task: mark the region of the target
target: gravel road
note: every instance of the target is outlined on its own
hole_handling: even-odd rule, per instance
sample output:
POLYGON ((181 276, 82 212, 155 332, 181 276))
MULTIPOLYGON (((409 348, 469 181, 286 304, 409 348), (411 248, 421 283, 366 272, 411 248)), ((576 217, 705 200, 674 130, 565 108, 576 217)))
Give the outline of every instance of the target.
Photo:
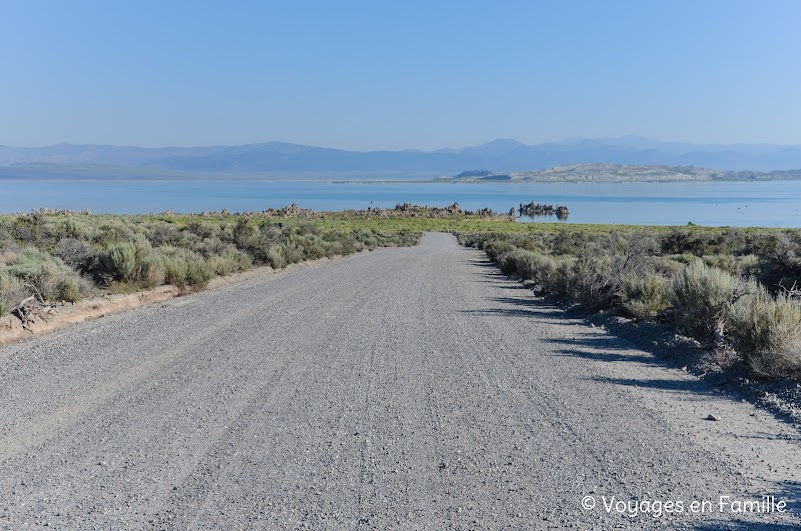
POLYGON ((791 513, 743 514, 717 510, 720 495, 748 501, 772 494, 795 510, 801 483, 798 431, 761 411, 718 393, 690 375, 660 366, 653 357, 534 298, 528 290, 498 274, 480 251, 461 248, 450 234, 427 234, 418 247, 380 250, 259 278, 76 326, 0 348, 0 526, 15 529, 39 527, 98 529, 546 529, 671 528, 792 529, 798 522, 791 513), (613 501, 675 501, 684 503, 684 513, 623 515, 604 506, 613 501), (691 501, 714 503, 709 512, 689 515, 691 501), (702 420, 713 412, 721 421, 702 420))

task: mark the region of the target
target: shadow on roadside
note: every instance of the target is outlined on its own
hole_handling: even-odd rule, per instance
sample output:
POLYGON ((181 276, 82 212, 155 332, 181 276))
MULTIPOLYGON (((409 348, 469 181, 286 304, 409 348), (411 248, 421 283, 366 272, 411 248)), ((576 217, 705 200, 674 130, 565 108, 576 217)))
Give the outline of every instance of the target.
MULTIPOLYGON (((615 350, 628 351, 632 350, 632 346, 626 344, 618 338, 610 336, 599 338, 571 338, 573 339, 560 338, 548 339, 547 342, 554 344, 559 344, 584 348, 588 348, 606 350, 615 350)), ((593 354, 574 350, 568 349, 564 352, 574 353, 579 355, 586 354, 593 354)), ((599 358, 604 356, 598 356, 599 358)))
POLYGON ((594 381, 634 387, 649 388, 672 391, 690 392, 695 394, 707 396, 718 396, 701 380, 692 379, 684 380, 662 379, 649 379, 617 378, 597 377, 592 379, 594 381))
POLYGON ((487 308, 489 309, 471 310, 461 310, 462 313, 477 315, 491 316, 495 316, 499 315, 504 316, 516 317, 539 318, 548 317, 556 319, 559 318, 564 318, 564 314, 556 311, 549 312, 530 310, 519 308, 487 308))
POLYGON ((780 404, 770 400, 762 400, 768 392, 777 397, 787 386, 795 388, 798 383, 762 379, 751 373, 740 363, 717 357, 722 354, 700 348, 698 344, 677 334, 673 328, 651 321, 636 322, 618 317, 611 313, 589 314, 574 308, 565 308, 536 296, 527 285, 505 275, 488 260, 470 260, 484 269, 476 274, 480 281, 495 284, 498 289, 506 290, 506 295, 490 299, 495 305, 491 308, 464 311, 476 315, 494 316, 503 315, 568 325, 577 324, 586 327, 591 334, 576 333, 576 337, 542 338, 542 341, 564 346, 551 355, 615 362, 626 361, 680 370, 696 377, 688 381, 659 380, 611 379, 606 381, 626 386, 650 387, 708 396, 712 393, 716 396, 739 401, 744 399, 798 431, 799 425, 795 416, 780 404))

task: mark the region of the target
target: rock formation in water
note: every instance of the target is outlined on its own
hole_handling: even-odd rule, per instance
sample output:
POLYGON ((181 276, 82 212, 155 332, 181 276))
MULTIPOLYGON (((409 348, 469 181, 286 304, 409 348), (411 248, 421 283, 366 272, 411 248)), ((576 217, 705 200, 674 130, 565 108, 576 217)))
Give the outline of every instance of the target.
POLYGON ((565 206, 558 206, 554 207, 553 205, 538 204, 537 202, 532 200, 530 203, 526 204, 520 203, 518 211, 520 215, 530 216, 551 215, 556 214, 559 219, 565 219, 569 214, 569 209, 565 206))

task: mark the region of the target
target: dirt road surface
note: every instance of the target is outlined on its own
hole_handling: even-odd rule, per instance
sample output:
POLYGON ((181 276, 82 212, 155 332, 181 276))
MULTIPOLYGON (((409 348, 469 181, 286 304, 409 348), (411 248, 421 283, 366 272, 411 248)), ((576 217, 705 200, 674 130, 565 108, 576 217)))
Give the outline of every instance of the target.
POLYGON ((766 413, 724 395, 687 374, 660 366, 651 356, 534 298, 529 291, 499 274, 479 251, 459 247, 451 235, 429 233, 417 247, 381 250, 253 280, 76 326, 0 348, 0 527, 15 529, 42 527, 96 529, 610 529, 792 529, 798 522, 792 513, 769 512, 743 514, 718 503, 774 497, 797 511, 801 479, 799 432, 766 413), (712 412, 720 421, 702 420, 712 412))

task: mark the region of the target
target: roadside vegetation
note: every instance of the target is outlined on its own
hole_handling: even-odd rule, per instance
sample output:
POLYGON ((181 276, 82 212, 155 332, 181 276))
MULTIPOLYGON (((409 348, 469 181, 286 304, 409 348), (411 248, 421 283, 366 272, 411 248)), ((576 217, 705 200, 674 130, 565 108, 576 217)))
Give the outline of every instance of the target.
POLYGON ((462 244, 484 250, 503 272, 531 281, 543 295, 576 302, 589 311, 613 311, 637 320, 651 319, 673 324, 679 332, 706 345, 729 346, 756 373, 769 376, 801 377, 801 302, 797 288, 801 281, 801 230, 682 227, 625 227, 600 229, 596 226, 564 225, 552 232, 542 225, 524 233, 495 231, 481 232, 460 232, 459 237, 462 244))
POLYGON ((35 295, 42 303, 75 302, 88 295, 104 293, 122 293, 171 284, 183 289, 203 289, 214 276, 225 276, 257 266, 269 266, 277 270, 296 262, 349 254, 378 247, 412 245, 418 241, 420 233, 402 228, 388 230, 328 225, 313 220, 264 218, 228 215, 205 216, 191 215, 129 216, 34 212, 30 214, 0 216, 0 316, 7 314, 24 299, 35 295))
POLYGON ((608 311, 639 320, 655 320, 675 326, 679 332, 705 345, 730 347, 756 374, 801 377, 801 260, 801 230, 788 229, 582 225, 562 223, 514 223, 500 215, 484 212, 468 214, 451 207, 424 212, 420 209, 387 211, 380 216, 373 211, 319 213, 293 208, 270 212, 269 216, 232 214, 120 216, 79 213, 35 213, 0 216, 0 315, 8 314, 19 302, 33 295, 45 302, 76 301, 91 294, 128 293, 169 283, 183 289, 202 289, 214 276, 227 276, 259 265, 280 269, 297 262, 352 253, 384 246, 415 245, 423 231, 444 231, 456 234, 462 244, 482 249, 505 273, 529 280, 543 295, 575 302, 588 311, 608 311))

